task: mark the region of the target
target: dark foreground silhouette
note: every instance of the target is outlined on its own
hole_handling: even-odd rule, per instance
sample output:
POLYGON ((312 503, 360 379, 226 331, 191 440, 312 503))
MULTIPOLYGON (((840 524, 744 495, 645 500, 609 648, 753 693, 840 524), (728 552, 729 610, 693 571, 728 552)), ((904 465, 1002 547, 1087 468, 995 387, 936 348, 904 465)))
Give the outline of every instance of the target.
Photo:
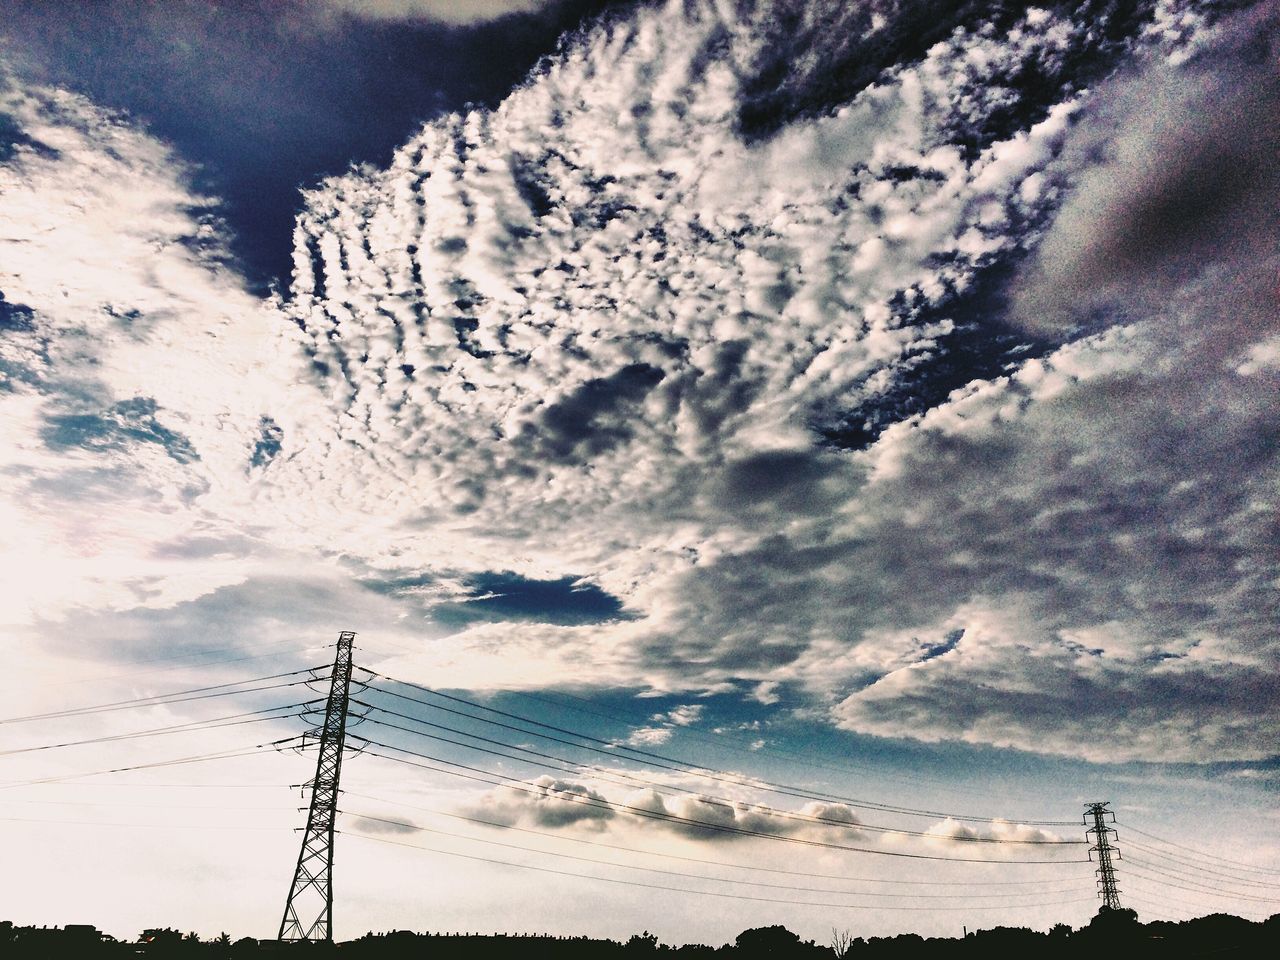
POLYGON ((420 934, 404 931, 370 934, 338 944, 281 943, 222 935, 210 941, 169 928, 147 929, 133 942, 117 941, 84 924, 58 928, 22 927, 0 920, 0 958, 11 960, 47 960, 138 957, 218 960, 268 956, 341 958, 345 960, 480 960, 798 960, 864 960, 902 958, 1090 958, 1259 957, 1280 955, 1280 913, 1258 923, 1221 913, 1181 922, 1139 922, 1133 910, 1102 911, 1086 926, 1076 930, 1060 923, 1047 932, 1004 927, 973 932, 962 938, 924 938, 914 934, 865 938, 835 929, 828 944, 805 941, 781 925, 744 930, 732 944, 667 946, 646 931, 623 942, 576 937, 497 934, 420 934))

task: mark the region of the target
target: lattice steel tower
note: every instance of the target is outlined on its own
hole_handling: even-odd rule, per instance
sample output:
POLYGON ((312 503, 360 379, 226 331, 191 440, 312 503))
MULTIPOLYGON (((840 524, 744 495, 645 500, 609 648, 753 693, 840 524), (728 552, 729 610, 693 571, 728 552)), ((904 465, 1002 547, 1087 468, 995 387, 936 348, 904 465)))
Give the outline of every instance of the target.
POLYGON ((310 784, 312 791, 307 822, 291 888, 286 904, 279 934, 279 940, 332 941, 332 877, 334 842, 340 774, 346 730, 354 632, 344 631, 339 635, 323 725, 319 731, 319 753, 315 775, 310 784))
POLYGON ((1119 850, 1111 845, 1110 838, 1116 835, 1116 831, 1107 825, 1107 816, 1114 823, 1114 813, 1108 809, 1108 802, 1097 802, 1086 805, 1084 821, 1087 826, 1092 819, 1092 826, 1086 830, 1086 838, 1092 838, 1093 842, 1089 852, 1092 860, 1092 853, 1097 853, 1099 866, 1095 872, 1098 877, 1099 893, 1103 901, 1102 908, 1110 910, 1117 910, 1121 909, 1112 860, 1113 853, 1120 860, 1119 850))

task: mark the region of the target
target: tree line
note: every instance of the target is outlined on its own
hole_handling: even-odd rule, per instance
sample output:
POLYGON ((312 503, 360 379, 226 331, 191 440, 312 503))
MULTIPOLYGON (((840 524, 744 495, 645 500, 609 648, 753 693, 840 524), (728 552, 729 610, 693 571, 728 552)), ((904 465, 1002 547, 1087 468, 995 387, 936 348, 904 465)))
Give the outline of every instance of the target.
POLYGON ((1046 932, 1006 927, 975 931, 958 938, 928 938, 913 934, 865 938, 836 927, 827 943, 805 940, 781 925, 746 929, 730 943, 719 946, 696 944, 669 946, 647 931, 623 941, 579 937, 509 934, 375 932, 338 944, 283 943, 222 935, 208 940, 169 927, 144 929, 135 941, 118 941, 85 924, 56 927, 19 926, 0 920, 0 955, 7 960, 87 960, 132 957, 238 960, 268 956, 293 957, 339 957, 343 960, 554 960, 910 960, 962 960, 1004 955, 1033 956, 1040 960, 1120 956, 1137 960, 1232 954, 1242 956, 1276 955, 1280 944, 1280 913, 1258 923, 1222 913, 1189 920, 1141 923, 1132 910, 1102 911, 1079 930, 1060 923, 1046 932))

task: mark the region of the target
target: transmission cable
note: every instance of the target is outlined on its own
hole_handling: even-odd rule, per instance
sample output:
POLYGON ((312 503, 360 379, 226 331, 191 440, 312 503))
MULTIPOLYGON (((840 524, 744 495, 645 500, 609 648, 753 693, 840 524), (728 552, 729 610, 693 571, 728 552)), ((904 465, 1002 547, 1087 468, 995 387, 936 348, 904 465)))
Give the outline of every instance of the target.
POLYGON ((58 825, 74 825, 100 827, 116 827, 135 828, 148 830, 157 829, 256 831, 285 832, 295 829, 287 825, 275 826, 265 826, 254 824, 230 825, 225 826, 205 823, 137 823, 105 821, 0 817, 0 822, 39 823, 58 825))
MULTIPOLYGON (((566 793, 561 799, 599 808, 621 811, 644 818, 680 823, 717 832, 797 843, 802 845, 901 858, 955 862, 1015 864, 1063 864, 1087 862, 1080 860, 1016 860, 950 857, 898 851, 887 851, 782 835, 694 819, 667 812, 659 812, 626 804, 566 793)), ((544 795, 539 791, 531 789, 520 779, 384 743, 353 734, 351 736, 367 744, 435 762, 470 773, 462 773, 429 766, 371 751, 372 755, 413 766, 513 789, 533 795, 544 795)))
MULTIPOLYGON (((1158 876, 1154 877, 1134 869, 1128 865, 1121 874, 1142 877, 1157 884, 1188 891, 1211 895, 1218 898, 1276 904, 1280 902, 1280 898, 1267 898, 1237 894, 1224 893, 1217 889, 1207 886, 1189 886, 1174 881, 1184 879, 1164 872, 1147 864, 1140 864, 1145 870, 1149 870, 1158 876), (1169 879, 1156 879, 1160 877, 1169 879)), ((1130 861, 1121 861, 1127 865, 1130 861)))
POLYGON ((1012 905, 1004 904, 989 907, 975 906, 958 907, 937 906, 911 907, 874 904, 825 903, 781 899, 693 889, 646 883, 638 881, 581 874, 557 869, 444 850, 362 833, 348 832, 349 835, 365 839, 463 859, 503 866, 507 866, 574 878, 664 891, 745 901, 844 909, 867 909, 915 912, 924 910, 935 911, 962 911, 1029 908, 1060 905, 1094 900, 1093 897, 1072 900, 1012 905))
MULTIPOLYGON (((1157 881, 1150 881, 1131 874, 1125 876, 1125 890, 1129 891, 1133 889, 1132 885, 1136 885, 1139 890, 1159 897, 1165 906, 1179 905, 1184 908, 1189 908, 1203 912, 1207 909, 1204 897, 1194 901, 1179 897, 1168 892, 1167 888, 1157 881)), ((1239 906, 1234 906, 1230 909, 1243 911, 1256 910, 1267 910, 1267 907, 1239 906)), ((1125 901, 1137 900, 1130 892, 1125 892, 1125 901)))
MULTIPOLYGON (((498 829, 629 853, 725 868, 817 879, 839 880, 851 883, 864 883, 918 886, 939 886, 948 887, 957 885, 956 881, 903 880, 826 874, 749 865, 642 849, 523 827, 498 821, 469 816, 350 791, 344 791, 345 795, 420 811, 434 815, 498 829)), ((964 881, 964 886, 1004 887, 1015 886, 1036 886, 1063 882, 1059 879, 1019 881, 964 881)), ((1028 891, 1027 895, 1043 894, 1047 891, 1028 891)), ((855 893, 859 891, 833 891, 855 893)))
MULTIPOLYGON (((292 654, 296 651, 287 650, 276 653, 259 654, 186 663, 144 671, 132 671, 105 676, 82 677, 56 683, 44 683, 35 685, 42 689, 58 686, 65 686, 86 683, 102 684, 117 680, 130 680, 178 670, 200 668, 280 657, 292 654)), ((139 663, 148 663, 204 655, 199 653, 193 653, 174 657, 160 657, 134 662, 139 663)), ((297 653, 309 653, 314 647, 305 647, 297 653)), ((293 641, 278 641, 277 644, 293 641)))
POLYGON ((229 687, 235 687, 293 676, 303 673, 312 673, 323 668, 311 667, 267 676, 172 692, 50 712, 0 719, 0 725, 49 719, 58 719, 118 710, 178 703, 298 685, 312 681, 312 679, 249 689, 227 691, 229 687), (200 696, 208 691, 226 691, 219 693, 200 696))
POLYGON ((1273 890, 1280 890, 1280 884, 1242 877, 1212 869, 1202 864, 1170 856, 1154 848, 1132 840, 1126 840, 1123 844, 1124 849, 1133 848, 1138 850, 1145 856, 1150 856, 1160 861, 1168 869, 1175 872, 1195 871, 1192 877, 1207 876, 1231 881, 1236 885, 1273 890))
POLYGON ((272 715, 284 710, 289 710, 313 705, 315 701, 306 702, 268 708, 220 717, 169 725, 138 731, 56 743, 0 750, 0 756, 5 756, 71 747, 178 733, 195 732, 250 723, 286 719, 303 715, 299 713, 272 715))
MULTIPOLYGON (((827 793, 801 792, 791 786, 761 779, 750 781, 661 754, 628 746, 502 710, 406 681, 384 675, 363 667, 357 668, 381 679, 407 686, 447 700, 600 745, 609 749, 601 749, 583 744, 568 744, 576 747, 619 759, 632 759, 647 764, 737 785, 768 789, 772 792, 823 802, 839 802, 854 807, 904 815, 986 823, 999 818, 959 814, 905 807, 827 793), (637 756, 620 758, 618 751, 624 751, 637 756)), ((422 700, 372 685, 373 690, 443 711, 529 735, 540 736, 553 742, 556 738, 422 700)), ((1077 821, 1043 820, 1019 820, 1022 824, 1039 825, 1077 826, 1077 821)))
POLYGON ((64 781, 96 776, 140 770, 235 758, 271 752, 278 752, 280 747, 293 741, 300 739, 301 734, 266 743, 257 744, 248 748, 236 748, 234 752, 230 750, 213 752, 149 763, 132 765, 100 770, 19 781, 0 782, 0 789, 64 781))
MULTIPOLYGON (((1243 871, 1261 873, 1271 875, 1280 875, 1280 870, 1274 869, 1262 868, 1227 858, 1205 853, 1185 845, 1162 838, 1138 828, 1127 822, 1115 824, 1121 826, 1127 830, 1163 844, 1170 846, 1211 862, 1217 862, 1243 871)), ((1174 854, 1165 854, 1173 858, 1174 854)))
MULTIPOLYGON (((797 892, 895 899, 944 899, 1003 898, 1013 896, 1030 897, 1082 892, 1080 887, 1018 893, 1001 892, 982 894, 918 894, 907 892, 890 892, 882 893, 796 886, 794 885, 715 877, 708 875, 630 864, 545 850, 520 844, 514 844, 425 827, 411 822, 379 817, 357 811, 343 811, 348 815, 367 821, 405 829, 562 859, 710 882, 746 885, 797 892)), ((960 886, 964 884, 956 883, 951 886, 960 886)))
MULTIPOLYGON (((843 774, 865 775, 874 768, 868 764, 855 762, 845 765, 818 761, 807 755, 775 745, 755 746, 740 737, 727 735, 718 730, 714 734, 688 726, 680 726, 681 736, 693 736, 720 749, 727 749, 746 756, 772 755, 812 768, 843 774)), ((598 709, 592 701, 561 689, 555 691, 555 696, 536 694, 526 690, 505 691, 510 695, 632 726, 634 721, 618 714, 598 709), (578 703, 569 703, 564 700, 572 700, 578 703)), ((979 791, 936 778, 918 774, 892 773, 876 770, 876 775, 882 779, 901 782, 915 786, 922 784, 942 785, 951 791, 989 797, 990 791, 979 791)), ((1065 822, 1056 825, 1070 825, 1065 822)), ((1018 799, 1029 800, 1024 796, 1018 799)))
POLYGON ((1171 904, 1175 903, 1197 908, 1204 909, 1204 902, 1203 898, 1197 901, 1181 898, 1168 892, 1167 888, 1159 882, 1141 878, 1136 874, 1125 873, 1123 880, 1125 888, 1125 899, 1131 899, 1129 892, 1133 885, 1137 885, 1138 889, 1156 894, 1171 904))
MULTIPOLYGON (((418 723, 445 730, 531 756, 564 764, 564 767, 552 767, 543 762, 532 765, 559 772, 580 772, 585 766, 563 757, 544 753, 424 720, 359 701, 354 701, 362 706, 418 723)), ((823 825, 927 838, 939 838, 938 834, 865 823, 852 823, 824 816, 767 808, 752 803, 753 811, 762 815, 823 825)), ((706 795, 628 774, 624 771, 609 771, 631 783, 623 782, 605 773, 595 773, 597 779, 623 786, 633 783, 671 790, 716 804, 731 806, 735 803, 728 798, 706 795)), ((411 729, 372 717, 367 717, 370 723, 507 759, 522 761, 522 757, 411 729)), ((1023 839, 975 836, 951 836, 942 838, 962 842, 1033 845, 1086 846, 1085 841, 1023 839)), ((656 790, 662 796, 669 796, 656 790)))

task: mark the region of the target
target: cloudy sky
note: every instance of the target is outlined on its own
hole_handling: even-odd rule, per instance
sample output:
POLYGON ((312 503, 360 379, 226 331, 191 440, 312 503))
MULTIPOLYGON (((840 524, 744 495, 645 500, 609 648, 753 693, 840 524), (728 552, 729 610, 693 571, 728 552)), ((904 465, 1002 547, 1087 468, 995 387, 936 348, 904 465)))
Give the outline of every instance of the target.
POLYGON ((1280 910, 1278 557, 1280 332, 1278 235, 1280 19, 1272 3, 1106 0, 1037 6, 909 0, 616 3, 558 0, 41 3, 0 2, 0 578, 3 653, 0 806, 6 912, 17 923, 92 922, 122 938, 154 924, 273 937, 295 857, 311 755, 280 743, 307 728, 301 705, 325 692, 296 670, 329 663, 338 630, 358 630, 358 755, 347 762, 337 874, 336 936, 381 929, 541 931, 721 944, 745 927, 777 922, 824 943, 833 925, 861 934, 1087 921, 1097 907, 1080 818, 1084 802, 1111 800, 1127 861, 1122 900, 1147 918, 1227 911, 1258 918, 1280 910), (123 701, 237 683, 150 707, 123 701), (125 709, 6 721, 119 701, 125 709), (235 757, 154 767, 218 751, 235 757))

